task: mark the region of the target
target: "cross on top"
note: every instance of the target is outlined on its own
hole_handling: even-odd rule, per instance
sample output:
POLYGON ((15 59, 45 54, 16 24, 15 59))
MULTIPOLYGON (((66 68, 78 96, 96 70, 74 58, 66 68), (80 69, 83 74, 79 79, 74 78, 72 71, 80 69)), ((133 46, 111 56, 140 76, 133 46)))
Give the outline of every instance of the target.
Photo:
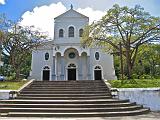
POLYGON ((73 5, 71 4, 70 8, 71 6, 71 9, 73 9, 73 5))

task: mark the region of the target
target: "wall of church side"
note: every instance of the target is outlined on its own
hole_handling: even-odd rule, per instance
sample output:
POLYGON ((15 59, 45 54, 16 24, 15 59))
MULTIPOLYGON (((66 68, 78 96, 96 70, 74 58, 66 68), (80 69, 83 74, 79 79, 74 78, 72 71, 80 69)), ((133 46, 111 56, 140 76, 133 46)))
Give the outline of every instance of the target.
POLYGON ((53 58, 52 53, 53 55, 53 50, 49 49, 43 49, 39 50, 36 50, 32 51, 32 65, 30 78, 32 78, 38 80, 42 80, 43 69, 46 65, 47 66, 50 68, 50 80, 52 79, 51 76, 52 76, 53 62, 53 58), (49 53, 49 59, 47 60, 45 60, 45 53, 49 52, 47 53, 49 53))
POLYGON ((111 80, 116 79, 114 68, 113 61, 113 56, 110 55, 101 51, 100 49, 95 49, 97 48, 93 49, 92 47, 91 52, 91 57, 90 55, 91 59, 91 62, 92 66, 91 64, 92 74, 92 79, 94 79, 94 70, 95 66, 101 66, 102 68, 102 79, 104 79, 111 80), (100 53, 100 59, 98 60, 95 59, 95 53, 98 52, 100 53))

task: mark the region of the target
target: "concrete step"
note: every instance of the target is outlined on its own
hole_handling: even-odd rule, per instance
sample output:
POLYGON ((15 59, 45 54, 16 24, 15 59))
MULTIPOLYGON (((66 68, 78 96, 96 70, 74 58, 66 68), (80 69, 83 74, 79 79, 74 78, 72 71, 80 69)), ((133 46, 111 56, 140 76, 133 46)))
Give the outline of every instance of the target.
POLYGON ((32 86, 28 87, 25 88, 29 89, 99 89, 100 88, 107 89, 107 87, 105 86, 85 86, 87 87, 83 86, 60 86, 62 87, 58 86, 32 86))
POLYGON ((70 113, 85 112, 112 112, 125 111, 129 111, 138 110, 142 108, 142 106, 129 106, 125 107, 118 107, 102 108, 62 108, 64 107, 60 108, 32 108, 34 107, 30 108, 0 108, 0 111, 3 111, 3 113, 12 112, 41 112, 54 113, 52 112, 57 113, 70 113))
POLYGON ((114 116, 137 115, 150 112, 149 111, 149 109, 145 109, 141 106, 135 104, 137 103, 129 103, 129 100, 121 100, 114 98, 112 98, 111 94, 108 88, 104 83, 103 81, 85 80, 87 81, 55 81, 47 82, 35 81, 26 87, 21 91, 19 93, 17 99, 7 100, 0 100, 0 116, 15 117, 101 117, 114 116))
POLYGON ((41 82, 37 83, 33 83, 30 85, 63 85, 61 86, 66 85, 106 85, 102 82, 41 82))
POLYGON ((68 81, 57 80, 54 80, 50 81, 33 81, 32 85, 33 84, 47 84, 54 83, 59 84, 57 83, 61 84, 65 83, 63 84, 69 84, 73 83, 74 84, 79 83, 83 84, 88 83, 103 83, 103 81, 91 80, 82 80, 70 81, 66 80, 68 81))
POLYGON ((126 100, 110 99, 106 99, 90 100, 36 100, 38 99, 33 100, 19 99, 15 99, 11 100, 1 100, 0 103, 4 103, 15 104, 102 104, 117 103, 128 103, 129 101, 130 100, 126 100))
POLYGON ((67 86, 69 85, 60 86, 54 85, 56 86, 48 85, 49 86, 45 85, 47 86, 41 85, 43 86, 37 85, 33 86, 28 87, 30 88, 62 88, 60 89, 65 88, 80 88, 78 89, 87 88, 95 88, 93 89, 100 88, 108 88, 105 86, 92 86, 94 85, 90 86, 75 86, 77 85, 67 86))
POLYGON ((45 91, 41 90, 43 91, 37 91, 33 90, 31 91, 21 91, 20 94, 105 94, 109 95, 110 93, 107 91, 45 91))
POLYGON ((46 84, 46 83, 32 84, 30 85, 39 85, 43 86, 44 84, 44 86, 49 85, 54 85, 52 86, 56 85, 60 86, 60 85, 64 86, 62 85, 69 85, 67 86, 74 85, 81 85, 79 86, 83 85, 87 85, 85 86, 90 85, 100 85, 104 86, 106 84, 100 83, 51 83, 53 82, 46 84))
POLYGON ((83 88, 83 89, 74 88, 76 89, 68 88, 62 88, 64 89, 60 88, 26 88, 21 91, 83 91, 81 92, 86 91, 90 91, 88 90, 97 91, 104 91, 109 92, 109 90, 105 88, 101 88, 91 89, 84 88, 86 89, 83 88))
POLYGON ((107 93, 105 93, 101 94, 103 93, 99 94, 98 93, 96 94, 93 93, 91 94, 88 93, 88 94, 83 93, 85 94, 82 93, 80 94, 74 94, 76 93, 68 94, 70 93, 66 94, 68 93, 64 94, 65 93, 61 94, 56 93, 58 94, 53 93, 55 94, 44 94, 40 93, 42 94, 38 94, 34 93, 36 94, 21 94, 18 96, 24 96, 37 97, 81 97, 85 96, 83 97, 90 96, 108 96, 111 94, 107 93))
POLYGON ((5 107, 10 108, 8 107, 15 108, 33 108, 31 107, 36 108, 63 108, 61 107, 66 108, 97 108, 112 107, 120 107, 131 106, 135 106, 136 104, 135 102, 131 103, 127 103, 129 102, 125 103, 116 103, 100 104, 7 104, 3 103, 5 104, 0 104, 0 108, 5 107))
POLYGON ((83 100, 96 99, 110 99, 113 97, 109 96, 91 96, 83 97, 85 96, 81 97, 67 97, 69 96, 65 97, 64 96, 62 97, 47 97, 49 96, 45 97, 38 97, 24 96, 19 96, 15 99, 28 99, 33 100, 31 99, 44 100, 83 100))
POLYGON ((67 117, 108 117, 123 116, 138 115, 150 112, 147 110, 149 109, 141 109, 139 110, 130 111, 126 111, 110 112, 92 112, 76 113, 46 113, 42 112, 42 113, 37 112, 39 113, 35 112, 9 112, 8 116, 11 117, 64 117, 62 118, 67 117))

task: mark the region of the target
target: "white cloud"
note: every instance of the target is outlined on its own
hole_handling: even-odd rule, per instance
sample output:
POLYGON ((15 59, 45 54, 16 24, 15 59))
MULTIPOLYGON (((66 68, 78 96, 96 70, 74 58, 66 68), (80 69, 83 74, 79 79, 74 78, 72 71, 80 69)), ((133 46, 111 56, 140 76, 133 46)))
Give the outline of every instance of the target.
MULTIPOLYGON (((27 26, 33 26, 31 25, 35 26, 35 27, 40 29, 44 32, 48 31, 47 32, 49 33, 49 37, 53 38, 54 32, 54 18, 63 13, 68 9, 60 2, 56 3, 58 4, 53 3, 48 6, 45 5, 40 7, 36 7, 32 10, 34 11, 27 11, 22 15, 22 19, 21 24, 27 26)), ((96 10, 94 10, 91 8, 86 8, 84 9, 78 8, 77 11, 89 17, 90 21, 90 23, 101 18, 104 14, 104 12, 96 10)))
POLYGON ((40 7, 35 7, 32 12, 28 11, 26 12, 22 15, 22 19, 21 24, 25 26, 32 26, 32 25, 36 28, 40 29, 41 31, 46 32, 46 30, 49 34, 49 37, 53 37, 54 31, 54 18, 59 15, 66 11, 66 7, 59 2, 60 3, 54 4, 52 4, 48 6, 45 5, 40 7))
POLYGON ((88 7, 84 9, 78 8, 77 11, 89 17, 89 22, 92 23, 94 21, 96 21, 102 18, 103 15, 104 17, 105 13, 104 11, 96 10, 91 9, 93 8, 88 7))
POLYGON ((3 5, 5 4, 5 0, 0 0, 0 4, 4 4, 3 5))

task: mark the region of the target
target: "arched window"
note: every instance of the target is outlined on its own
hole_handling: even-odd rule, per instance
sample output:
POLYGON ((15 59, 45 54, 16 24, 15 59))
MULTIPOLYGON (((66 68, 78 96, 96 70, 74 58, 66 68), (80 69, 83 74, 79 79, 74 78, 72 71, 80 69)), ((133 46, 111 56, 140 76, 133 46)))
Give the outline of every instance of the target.
POLYGON ((76 65, 72 63, 68 65, 68 68, 76 68, 76 65))
POLYGON ((70 37, 74 37, 74 27, 70 26, 72 27, 69 27, 69 29, 68 32, 69 30, 68 35, 70 37))
POLYGON ((42 69, 44 70, 48 70, 51 69, 47 66, 46 66, 42 69))
POLYGON ((83 33, 83 29, 80 29, 79 32, 79 37, 82 37, 83 33))
POLYGON ((48 60, 49 58, 49 53, 45 53, 45 60, 48 60))
POLYGON ((99 56, 99 52, 96 52, 95 55, 95 59, 98 60, 99 60, 100 54, 99 56))
POLYGON ((101 67, 99 66, 97 66, 93 69, 97 70, 101 70, 101 67))
POLYGON ((63 37, 64 36, 64 32, 63 29, 60 29, 59 32, 59 37, 63 37))

